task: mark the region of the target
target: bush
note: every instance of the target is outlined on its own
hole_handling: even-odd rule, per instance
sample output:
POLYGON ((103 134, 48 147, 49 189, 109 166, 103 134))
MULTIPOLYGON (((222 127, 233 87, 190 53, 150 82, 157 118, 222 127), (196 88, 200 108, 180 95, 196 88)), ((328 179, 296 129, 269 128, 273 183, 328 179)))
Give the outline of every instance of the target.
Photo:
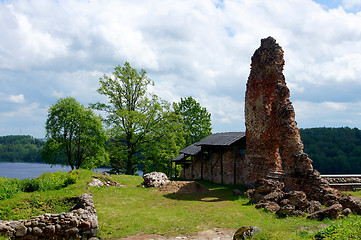
POLYGON ((71 173, 61 172, 56 172, 54 173, 45 173, 40 176, 37 180, 39 181, 39 191, 56 190, 67 187, 67 186, 75 183, 77 178, 76 174, 72 172, 71 173))
POLYGON ((352 217, 346 218, 342 221, 336 224, 334 224, 321 230, 315 234, 314 239, 319 240, 325 240, 338 239, 342 240, 355 239, 361 239, 361 234, 360 236, 361 229, 361 225, 360 216, 354 216, 352 217))
POLYGON ((24 192, 34 192, 38 190, 39 188, 39 181, 36 179, 23 179, 20 184, 21 186, 21 190, 24 192))
POLYGON ((72 184, 76 183, 77 177, 76 173, 57 172, 53 173, 43 173, 40 177, 33 179, 21 179, 23 180, 16 179, 0 178, 0 200, 11 198, 15 194, 22 192, 49 191, 47 190, 58 190, 66 187, 72 184))
POLYGON ((0 200, 2 200, 10 198, 15 194, 16 194, 21 191, 20 187, 19 186, 19 179, 12 179, 4 178, 0 178, 0 200))

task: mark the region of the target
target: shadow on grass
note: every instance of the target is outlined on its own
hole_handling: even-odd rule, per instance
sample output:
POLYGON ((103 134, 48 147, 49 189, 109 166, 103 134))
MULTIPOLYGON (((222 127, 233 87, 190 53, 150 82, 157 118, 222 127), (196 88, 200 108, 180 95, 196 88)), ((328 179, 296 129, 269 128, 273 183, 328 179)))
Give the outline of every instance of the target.
POLYGON ((238 189, 243 194, 247 187, 239 185, 235 186, 236 185, 225 185, 208 182, 203 180, 196 181, 210 190, 204 191, 186 192, 182 191, 182 188, 179 189, 178 192, 166 194, 164 197, 171 199, 187 201, 195 201, 210 202, 233 201, 239 200, 243 196, 236 196, 232 193, 234 189, 238 189))

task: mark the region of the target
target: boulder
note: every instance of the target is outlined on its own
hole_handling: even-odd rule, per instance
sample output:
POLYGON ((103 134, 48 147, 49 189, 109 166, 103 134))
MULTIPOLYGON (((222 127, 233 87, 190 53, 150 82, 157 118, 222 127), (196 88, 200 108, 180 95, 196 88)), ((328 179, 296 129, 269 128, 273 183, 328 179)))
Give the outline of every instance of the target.
POLYGON ((309 202, 311 204, 304 210, 308 213, 312 213, 322 210, 320 209, 324 209, 323 208, 320 202, 319 201, 315 201, 313 200, 309 202))
POLYGON ((16 231, 16 237, 20 237, 25 236, 27 232, 27 228, 25 226, 21 225, 16 231))
POLYGON ((361 215, 361 199, 353 196, 344 196, 343 198, 339 199, 340 203, 342 204, 344 208, 348 208, 354 213, 361 215))
POLYGON ((305 193, 301 191, 292 191, 288 193, 287 193, 285 197, 286 198, 289 200, 289 204, 293 205, 297 208, 299 209, 303 209, 307 208, 310 204, 310 203, 307 199, 307 197, 305 193))
POLYGON ((346 217, 347 216, 352 212, 349 208, 346 208, 342 210, 342 215, 346 217))
POLYGON ((262 194, 267 194, 277 190, 281 190, 284 186, 284 183, 279 181, 269 179, 265 179, 263 178, 255 181, 255 191, 262 194))
POLYGON ((338 218, 342 217, 342 212, 343 208, 341 204, 335 204, 329 207, 313 213, 308 216, 307 218, 311 219, 315 219, 322 220, 325 218, 336 219, 340 219, 338 218))
POLYGON ((296 212, 295 206, 290 204, 287 204, 283 206, 277 211, 277 215, 282 216, 288 216, 295 215, 295 210, 296 212))
POLYGON ((152 172, 143 175, 144 182, 141 184, 145 187, 159 187, 164 185, 170 182, 170 181, 167 176, 167 175, 161 172, 152 172))
POLYGON ((235 233, 233 237, 233 240, 241 240, 253 238, 255 235, 261 231, 261 229, 257 227, 247 226, 249 227, 242 227, 238 229, 235 233))
POLYGON ((263 208, 273 213, 278 211, 280 208, 280 206, 275 202, 266 202, 262 203, 258 203, 255 207, 258 208, 263 208))
POLYGON ((284 195, 284 191, 283 193, 281 190, 278 190, 274 191, 264 196, 263 196, 261 201, 278 202, 282 199, 283 199, 284 195))

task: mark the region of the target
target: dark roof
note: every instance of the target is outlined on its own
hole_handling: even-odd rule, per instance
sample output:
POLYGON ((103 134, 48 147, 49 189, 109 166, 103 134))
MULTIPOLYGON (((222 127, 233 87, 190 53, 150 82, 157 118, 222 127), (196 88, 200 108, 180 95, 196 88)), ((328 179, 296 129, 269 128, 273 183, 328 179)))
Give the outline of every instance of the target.
POLYGON ((173 159, 171 159, 169 160, 173 162, 176 161, 180 161, 186 158, 187 157, 183 154, 181 154, 179 155, 173 159))
POLYGON ((227 132, 223 133, 220 133, 212 134, 208 136, 200 141, 196 143, 196 145, 201 146, 207 146, 205 145, 212 146, 228 146, 245 137, 245 132, 227 132))
POLYGON ((201 151, 201 147, 196 145, 198 143, 195 143, 179 151, 179 153, 181 153, 187 155, 195 156, 199 154, 201 151))

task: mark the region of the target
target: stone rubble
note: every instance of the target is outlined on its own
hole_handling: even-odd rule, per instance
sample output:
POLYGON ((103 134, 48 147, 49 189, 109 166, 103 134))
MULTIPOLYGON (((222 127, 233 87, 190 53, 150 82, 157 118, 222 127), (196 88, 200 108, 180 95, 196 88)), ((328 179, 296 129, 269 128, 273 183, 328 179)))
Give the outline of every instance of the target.
POLYGON ((165 173, 159 172, 152 172, 143 175, 144 183, 143 181, 142 186, 147 187, 159 187, 165 185, 170 182, 170 181, 165 173))
POLYGON ((343 177, 323 177, 323 179, 327 181, 329 184, 340 183, 361 183, 361 178, 357 177, 347 177, 349 178, 343 177))
POLYGON ((290 92, 286 84, 283 72, 284 61, 282 49, 271 36, 261 40, 261 46, 255 52, 252 58, 251 69, 247 84, 245 107, 246 135, 247 136, 245 162, 247 166, 244 182, 251 188, 245 195, 251 198, 258 208, 264 208, 281 215, 303 215, 310 214, 311 218, 340 218, 351 212, 361 214, 361 199, 346 195, 331 187, 327 181, 321 178, 320 173, 312 167, 312 161, 303 150, 303 145, 295 118, 295 113, 290 99, 290 92), (325 204, 328 208, 324 209, 320 206, 325 204))
POLYGON ((103 186, 107 187, 114 186, 119 186, 123 187, 125 186, 115 181, 113 181, 109 178, 100 177, 100 178, 93 176, 93 180, 87 184, 90 186, 99 187, 103 187, 103 186))
POLYGON ((8 221, 0 220, 0 235, 9 237, 13 239, 26 240, 65 239, 88 239, 96 236, 98 232, 98 219, 91 194, 84 194, 79 197, 79 201, 72 209, 70 213, 50 214, 46 214, 39 216, 33 217, 28 220, 8 221))

